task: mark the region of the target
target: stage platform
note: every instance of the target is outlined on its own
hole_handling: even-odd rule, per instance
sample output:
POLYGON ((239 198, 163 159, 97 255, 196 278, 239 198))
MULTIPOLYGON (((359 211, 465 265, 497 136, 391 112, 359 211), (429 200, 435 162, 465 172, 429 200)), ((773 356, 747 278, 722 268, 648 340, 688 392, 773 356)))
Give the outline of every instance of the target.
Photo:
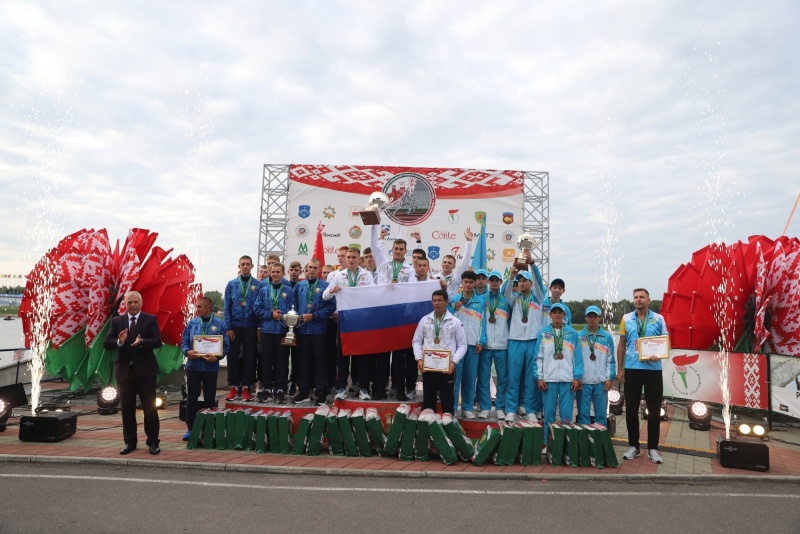
MULTIPOLYGON (((279 410, 283 412, 288 411, 292 412, 292 420, 295 425, 305 414, 314 413, 317 408, 311 401, 300 404, 294 404, 291 400, 281 405, 273 401, 260 402, 255 399, 248 401, 237 399, 230 401, 225 401, 224 408, 233 410, 240 409, 249 409, 255 411, 268 411, 279 410)), ((348 398, 344 400, 337 400, 326 404, 342 409, 354 410, 358 408, 376 408, 387 431, 391 424, 396 408, 403 403, 409 405, 412 410, 422 406, 422 402, 416 400, 404 402, 393 400, 367 401, 354 398, 348 398)), ((459 421, 463 429, 471 439, 479 439, 489 424, 498 424, 493 410, 487 419, 478 418, 469 420, 460 416, 459 421)))

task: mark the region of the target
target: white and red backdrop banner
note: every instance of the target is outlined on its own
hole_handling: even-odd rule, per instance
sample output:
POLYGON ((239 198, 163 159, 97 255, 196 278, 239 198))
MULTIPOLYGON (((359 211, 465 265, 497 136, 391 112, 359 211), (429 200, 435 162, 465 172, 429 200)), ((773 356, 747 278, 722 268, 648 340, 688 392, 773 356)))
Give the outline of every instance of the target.
MULTIPOLYGON (((359 212, 363 210, 371 192, 384 191, 392 201, 382 215, 381 225, 388 227, 389 235, 384 246, 400 236, 408 241, 410 231, 420 231, 422 244, 431 262, 432 269, 439 269, 442 256, 452 254, 461 262, 465 240, 464 231, 468 226, 475 233, 480 231, 480 222, 485 216, 487 237, 487 254, 489 267, 505 273, 517 255, 516 238, 522 233, 523 171, 404 167, 291 164, 290 169, 289 202, 289 219, 286 242, 286 262, 297 260, 305 264, 313 253, 317 225, 321 221, 324 226, 323 235, 327 262, 336 265, 335 250, 341 246, 356 244, 363 249, 369 246, 370 228, 362 223, 359 212)), ((416 246, 412 240, 408 247, 408 257, 416 246)))

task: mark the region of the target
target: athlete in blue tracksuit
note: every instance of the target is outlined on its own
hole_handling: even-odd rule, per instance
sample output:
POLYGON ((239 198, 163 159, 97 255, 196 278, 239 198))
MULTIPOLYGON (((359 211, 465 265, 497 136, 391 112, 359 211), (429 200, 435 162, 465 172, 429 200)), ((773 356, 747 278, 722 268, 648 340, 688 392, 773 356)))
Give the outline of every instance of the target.
POLYGON ((580 381, 583 376, 583 361, 581 349, 581 336, 570 326, 563 323, 567 307, 562 303, 556 303, 551 306, 550 314, 552 323, 540 331, 536 346, 536 375, 538 388, 543 392, 544 422, 544 435, 546 439, 548 426, 556 420, 556 408, 558 406, 561 420, 572 421, 574 394, 580 387, 580 381))
POLYGON ((258 348, 258 320, 254 312, 254 305, 261 282, 251 275, 251 270, 253 266, 252 259, 247 255, 240 257, 239 266, 240 275, 227 284, 224 296, 224 320, 229 329, 226 334, 230 338, 231 346, 227 364, 228 381, 231 389, 225 400, 232 400, 239 394, 245 402, 252 398, 249 389, 250 385, 255 381, 255 371, 258 348))
POLYGON ((508 357, 508 382, 505 405, 507 422, 515 420, 518 407, 524 404, 529 420, 536 421, 535 414, 542 410, 541 395, 536 396, 535 377, 535 346, 538 333, 541 328, 541 304, 544 298, 541 282, 541 276, 536 266, 532 264, 533 274, 529 271, 518 271, 515 266, 511 272, 511 279, 504 282, 502 292, 512 311, 509 326, 508 357), (513 280, 517 281, 519 292, 513 292, 513 280), (523 384, 525 393, 523 398, 523 384))
POLYGON ((455 296, 451 296, 449 310, 460 320, 464 327, 468 346, 466 356, 456 365, 456 375, 454 387, 454 399, 455 403, 453 413, 457 413, 459 394, 460 390, 462 411, 465 418, 470 419, 475 419, 474 406, 479 356, 486 342, 486 295, 477 295, 474 291, 476 276, 473 271, 462 272, 462 292, 455 296))
POLYGON ((477 384, 477 398, 480 409, 479 417, 486 418, 491 407, 491 395, 490 390, 491 370, 493 362, 497 376, 497 387, 495 401, 496 419, 505 419, 505 409, 508 380, 508 349, 509 321, 511 308, 501 291, 502 275, 499 271, 492 271, 488 278, 489 289, 486 295, 486 344, 479 356, 479 360, 477 384))
POLYGON ((600 308, 596 306, 591 306, 586 309, 585 315, 587 327, 580 331, 584 370, 582 381, 581 394, 578 398, 578 424, 590 424, 590 409, 593 404, 596 423, 607 426, 608 392, 616 375, 616 365, 614 355, 614 343, 613 336, 600 326, 601 312, 600 308))

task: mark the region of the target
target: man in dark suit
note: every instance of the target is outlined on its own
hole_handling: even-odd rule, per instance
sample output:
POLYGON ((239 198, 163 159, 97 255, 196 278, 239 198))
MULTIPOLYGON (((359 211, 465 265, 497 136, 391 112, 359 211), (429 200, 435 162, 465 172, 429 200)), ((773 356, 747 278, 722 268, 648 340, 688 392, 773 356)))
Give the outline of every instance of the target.
POLYGON ((117 351, 115 363, 115 374, 120 394, 125 447, 119 452, 124 456, 137 448, 136 397, 138 393, 144 413, 144 427, 150 454, 159 454, 159 420, 156 404, 156 378, 159 372, 158 364, 153 350, 162 346, 160 331, 155 316, 142 312, 142 296, 137 292, 132 291, 125 294, 126 313, 112 319, 109 332, 104 342, 104 349, 117 351))

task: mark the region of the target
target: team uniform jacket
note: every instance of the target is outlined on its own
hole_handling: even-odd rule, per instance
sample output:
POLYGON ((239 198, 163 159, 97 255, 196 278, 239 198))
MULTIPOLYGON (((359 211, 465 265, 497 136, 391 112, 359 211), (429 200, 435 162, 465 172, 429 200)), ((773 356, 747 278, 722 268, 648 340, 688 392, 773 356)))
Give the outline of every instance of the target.
POLYGON ((258 326, 258 319, 253 311, 256 298, 257 298, 261 282, 258 281, 256 277, 251 276, 248 284, 249 290, 246 291, 247 295, 247 306, 242 307, 239 303, 243 300, 243 296, 239 277, 229 281, 226 287, 224 297, 224 318, 225 322, 228 327, 250 327, 254 328, 258 326))
POLYGON ((486 321, 486 343, 485 348, 492 350, 502 350, 507 349, 509 336, 509 321, 511 308, 500 289, 496 295, 489 291, 486 295, 486 309, 485 313, 486 321), (489 312, 492 302, 496 302, 495 317, 495 323, 489 322, 490 312, 489 312))
POLYGON ((564 341, 562 350, 563 358, 557 361, 554 357, 555 353, 554 332, 552 325, 549 325, 540 330, 535 349, 536 359, 535 373, 537 380, 543 380, 547 382, 570 382, 574 379, 581 380, 584 372, 581 344, 581 337, 575 329, 568 325, 564 325, 564 341))
POLYGON ((273 300, 277 295, 277 308, 281 314, 285 314, 291 310, 293 306, 298 314, 305 313, 299 310, 295 301, 295 293, 289 281, 284 279, 276 289, 271 281, 264 281, 259 291, 254 307, 254 312, 261 322, 259 331, 263 334, 286 334, 289 329, 278 320, 274 320, 272 315, 273 309, 273 300))
MULTIPOLYGON (((212 313, 209 321, 204 321, 199 317, 194 317, 187 324, 182 335, 181 349, 185 358, 186 352, 193 349, 193 340, 196 335, 223 335, 223 355, 217 357, 218 360, 225 357, 228 353, 229 349, 230 341, 226 333, 228 328, 224 321, 212 313)), ((219 362, 210 363, 203 359, 187 359, 185 369, 203 372, 209 371, 214 372, 219 370, 219 362)))
MULTIPOLYGON (((639 336, 637 326, 636 311, 624 315, 621 322, 620 328, 621 342, 626 341, 625 369, 662 370, 662 364, 661 359, 655 362, 649 361, 640 361, 638 353, 636 349, 639 336)), ((667 326, 663 316, 648 309, 648 315, 645 321, 645 337, 653 336, 668 335, 667 326)))
POLYGON ((467 341, 463 325, 454 315, 446 311, 441 323, 439 333, 439 343, 434 343, 435 336, 435 322, 434 318, 435 312, 430 313, 422 318, 416 329, 412 342, 413 351, 416 360, 423 360, 423 349, 437 348, 450 350, 453 363, 458 364, 463 358, 467 350, 467 341))
POLYGON ((313 317, 313 321, 304 323, 296 329, 299 334, 322 334, 326 333, 326 321, 335 311, 335 304, 334 300, 325 301, 322 296, 324 291, 328 286, 327 282, 318 278, 314 290, 310 293, 309 281, 305 280, 299 283, 295 288, 295 300, 297 304, 297 312, 300 314, 312 313, 313 317), (311 294, 311 301, 312 307, 308 308, 308 302, 309 294, 311 294))
POLYGON ((462 299, 464 293, 460 293, 453 298, 448 306, 448 310, 463 324, 467 340, 467 344, 471 346, 480 345, 485 346, 487 341, 486 334, 486 296, 474 294, 457 312, 454 307, 455 303, 462 299))
POLYGON ((613 380, 616 376, 616 365, 614 355, 614 341, 612 335, 600 326, 596 334, 592 334, 587 327, 579 332, 581 345, 583 356, 584 372, 582 380, 583 384, 599 384, 609 380, 613 380), (591 350, 590 346, 593 339, 594 341, 594 353, 596 358, 593 362, 591 359, 591 350))

